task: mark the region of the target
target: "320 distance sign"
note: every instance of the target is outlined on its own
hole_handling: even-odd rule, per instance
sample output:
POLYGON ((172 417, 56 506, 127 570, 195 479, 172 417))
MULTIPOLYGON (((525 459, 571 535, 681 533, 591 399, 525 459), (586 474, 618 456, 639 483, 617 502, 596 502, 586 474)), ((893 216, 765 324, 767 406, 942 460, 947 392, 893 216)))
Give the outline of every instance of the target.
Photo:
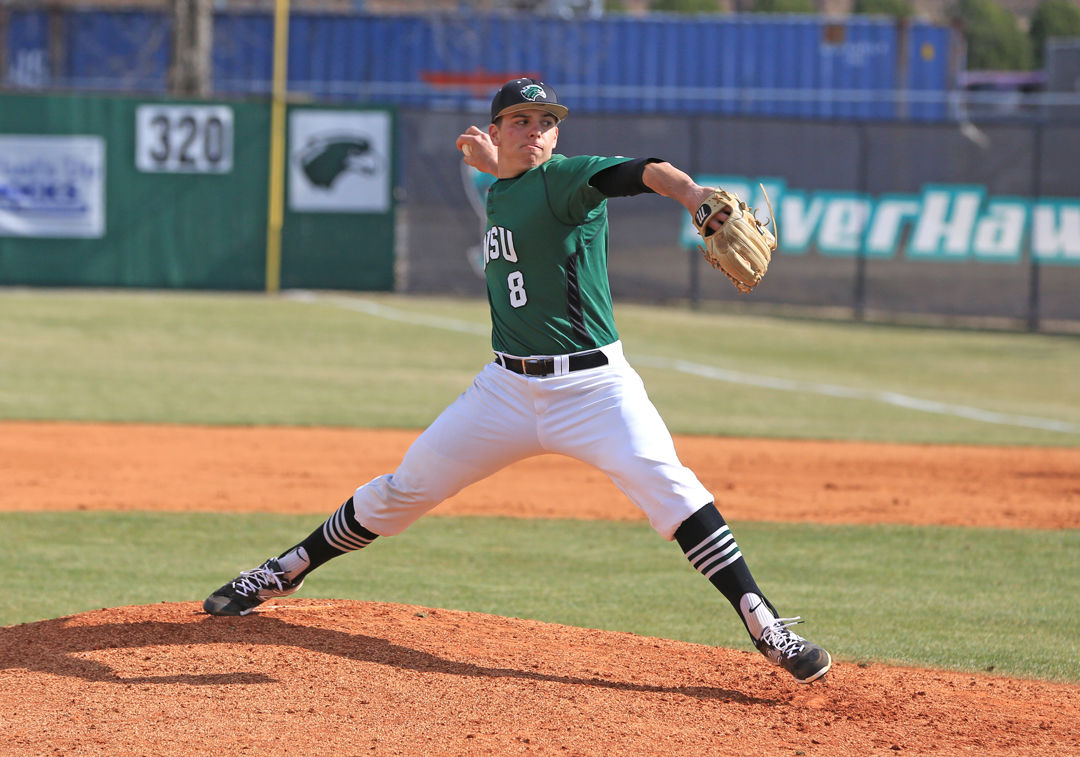
POLYGON ((144 172, 200 173, 225 173, 231 171, 233 152, 233 111, 227 106, 142 105, 136 108, 136 168, 144 172))

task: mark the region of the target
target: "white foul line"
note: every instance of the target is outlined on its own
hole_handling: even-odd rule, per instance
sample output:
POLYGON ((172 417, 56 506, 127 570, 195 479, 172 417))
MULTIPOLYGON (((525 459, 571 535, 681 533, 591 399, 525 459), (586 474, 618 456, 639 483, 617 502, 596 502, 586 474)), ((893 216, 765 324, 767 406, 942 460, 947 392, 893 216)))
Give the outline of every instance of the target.
MULTIPOLYGON (((813 394, 837 398, 878 402, 911 410, 963 418, 980 422, 1036 429, 1071 434, 1080 434, 1080 425, 1041 417, 994 412, 974 407, 923 399, 891 391, 859 389, 823 383, 801 381, 748 373, 715 367, 683 360, 639 355, 634 356, 635 363, 674 371, 712 380, 789 392, 813 394)), ((488 335, 491 328, 466 321, 417 314, 360 299, 317 295, 311 292, 296 291, 285 294, 289 298, 304 302, 322 302, 389 320, 469 334, 488 335)))
POLYGON ((309 291, 295 290, 283 294, 287 298, 303 302, 331 304, 341 308, 360 312, 393 321, 476 335, 490 335, 491 327, 444 317, 427 316, 397 309, 361 299, 321 295, 309 291))
POLYGON ((671 360, 639 355, 635 357, 635 362, 655 367, 671 369, 688 374, 720 381, 768 388, 781 391, 815 394, 839 398, 873 401, 919 411, 964 418, 981 422, 1030 428, 1073 434, 1080 433, 1080 426, 1066 422, 1032 416, 999 413, 969 406, 927 400, 891 391, 858 389, 822 383, 800 381, 746 373, 713 367, 682 360, 671 360))

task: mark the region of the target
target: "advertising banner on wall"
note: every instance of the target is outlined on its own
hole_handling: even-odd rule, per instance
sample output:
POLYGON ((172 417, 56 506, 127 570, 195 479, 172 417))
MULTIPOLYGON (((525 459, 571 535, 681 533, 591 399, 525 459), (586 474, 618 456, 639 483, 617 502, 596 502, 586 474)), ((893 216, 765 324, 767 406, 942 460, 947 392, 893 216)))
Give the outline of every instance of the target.
POLYGON ((389 113, 298 109, 290 113, 289 134, 289 209, 295 212, 386 213, 391 205, 391 121, 389 113))
POLYGON ((0 135, 0 236, 71 238, 99 238, 105 235, 105 141, 101 136, 88 135, 0 135))
MULTIPOLYGON (((1080 264, 1080 198, 1026 198, 989 195, 982 185, 925 184, 919 194, 894 193, 878 196, 852 192, 818 191, 812 192, 790 189, 783 178, 706 175, 695 177, 703 185, 725 187, 751 202, 763 222, 767 217, 765 191, 773 203, 782 237, 781 252, 794 255, 806 253, 811 247, 827 257, 850 257, 860 254, 870 258, 895 258, 901 256, 912 261, 953 262, 968 260, 1021 264, 1027 250, 1043 264, 1080 264)), ((690 249, 701 242, 688 219, 682 227, 681 242, 690 249)))

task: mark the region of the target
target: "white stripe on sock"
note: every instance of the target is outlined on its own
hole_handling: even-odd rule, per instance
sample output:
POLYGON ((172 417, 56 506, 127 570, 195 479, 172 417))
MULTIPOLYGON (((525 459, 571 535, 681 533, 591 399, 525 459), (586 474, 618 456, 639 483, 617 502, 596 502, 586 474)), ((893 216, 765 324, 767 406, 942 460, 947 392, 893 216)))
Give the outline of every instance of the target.
POLYGON ((707 537, 704 540, 694 547, 686 552, 686 557, 693 562, 695 553, 710 543, 721 534, 729 531, 729 527, 725 524, 707 537))
POLYGON ((373 539, 363 538, 354 532, 348 525, 344 505, 323 524, 323 534, 329 544, 342 551, 346 552, 359 550, 369 545, 373 539))
POLYGON ((725 561, 703 574, 707 578, 711 578, 714 574, 741 558, 741 553, 737 548, 736 551, 725 561))
POLYGON ((704 572, 711 569, 714 564, 728 556, 734 552, 739 552, 738 545, 732 540, 730 546, 717 553, 712 554, 707 560, 702 560, 694 566, 699 572, 704 572))
POLYGON ((716 556, 717 552, 723 550, 723 554, 725 554, 737 546, 734 541, 734 537, 729 533, 725 538, 714 544, 691 561, 695 568, 700 570, 701 566, 710 561, 716 556))
POLYGON ((719 571, 738 560, 741 556, 741 552, 726 523, 685 553, 695 570, 710 578, 719 571))

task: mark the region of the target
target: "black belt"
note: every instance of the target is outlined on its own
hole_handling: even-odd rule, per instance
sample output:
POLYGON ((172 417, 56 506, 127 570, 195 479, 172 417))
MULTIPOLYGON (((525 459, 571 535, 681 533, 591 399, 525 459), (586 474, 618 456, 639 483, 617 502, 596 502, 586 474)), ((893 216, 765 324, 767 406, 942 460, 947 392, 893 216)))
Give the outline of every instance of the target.
MULTIPOLYGON (((533 376, 547 376, 556 373, 555 365, 558 358, 551 357, 529 358, 514 358, 496 354, 495 362, 507 369, 518 374, 533 376)), ((609 363, 607 356, 600 350, 586 352, 569 355, 567 359, 568 365, 567 371, 571 372, 603 366, 609 363)))

